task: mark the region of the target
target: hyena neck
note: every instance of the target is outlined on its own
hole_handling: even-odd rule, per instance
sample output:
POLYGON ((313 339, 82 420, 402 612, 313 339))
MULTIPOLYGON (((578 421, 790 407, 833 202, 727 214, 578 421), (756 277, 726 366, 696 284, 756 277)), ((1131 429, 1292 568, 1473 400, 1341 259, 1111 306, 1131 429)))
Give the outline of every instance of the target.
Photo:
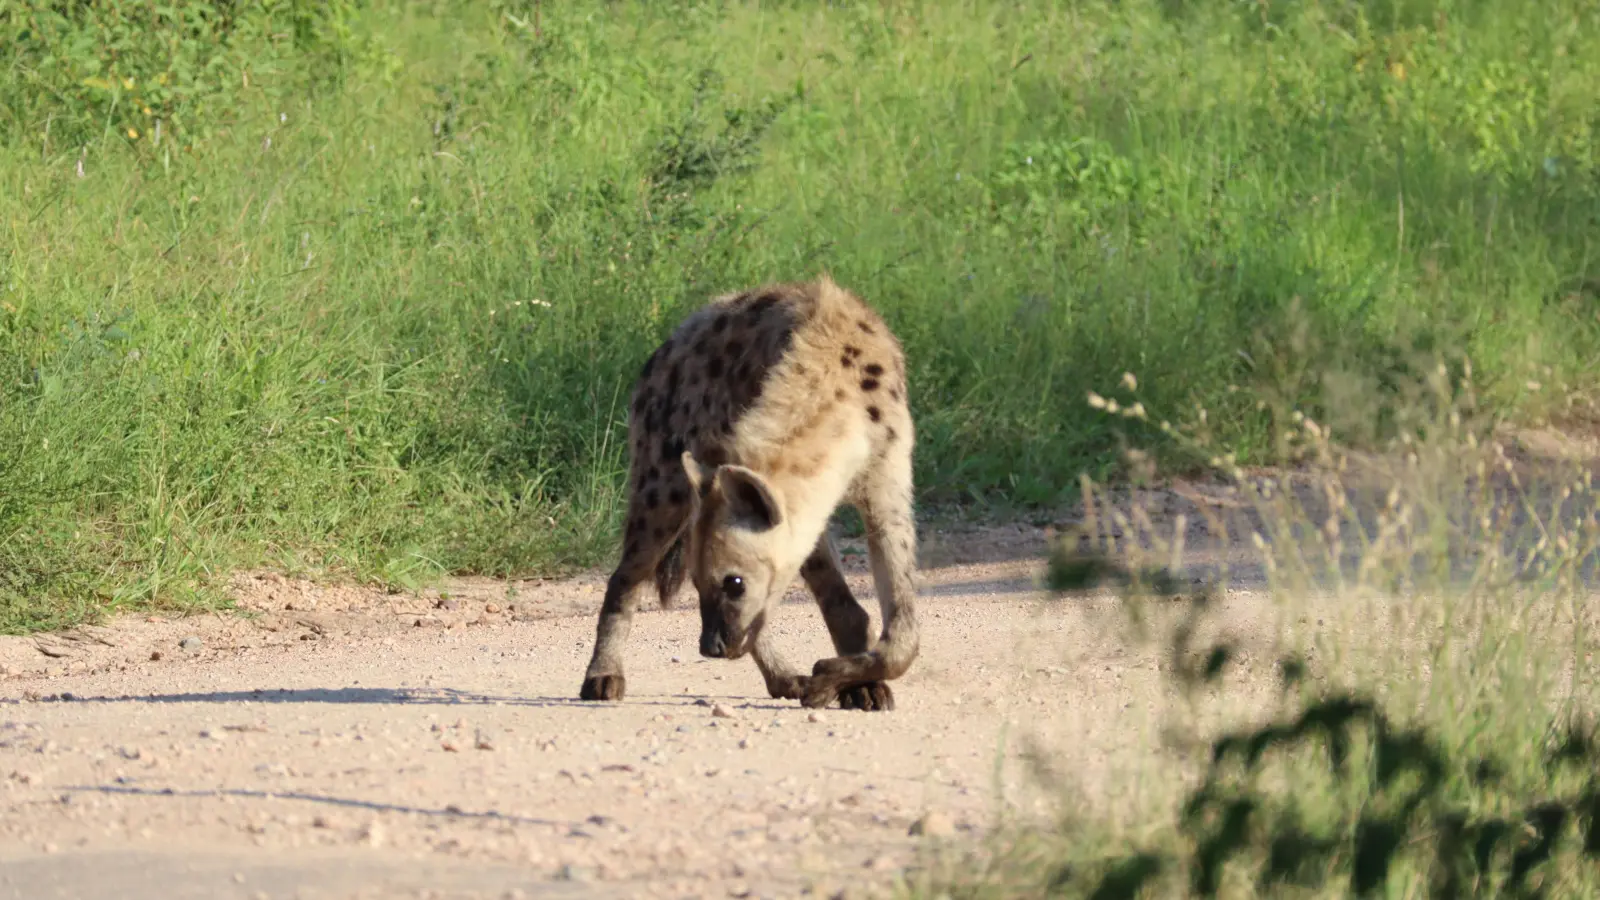
POLYGON ((804 476, 791 472, 772 479, 784 497, 785 515, 791 535, 781 567, 791 578, 809 555, 826 528, 831 515, 845 497, 850 483, 838 468, 824 466, 815 474, 804 476))

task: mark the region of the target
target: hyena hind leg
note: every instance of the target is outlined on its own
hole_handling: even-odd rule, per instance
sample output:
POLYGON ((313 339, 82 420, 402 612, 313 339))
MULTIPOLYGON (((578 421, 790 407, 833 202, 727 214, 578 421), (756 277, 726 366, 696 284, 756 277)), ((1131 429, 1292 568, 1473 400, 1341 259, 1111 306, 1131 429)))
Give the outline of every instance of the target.
MULTIPOLYGON (((867 653, 872 647, 871 618, 852 592, 843 574, 836 551, 828 535, 823 533, 802 568, 802 578, 818 604, 836 651, 841 657, 867 653)), ((893 710, 893 695, 887 683, 876 682, 847 687, 838 694, 842 709, 893 710)))

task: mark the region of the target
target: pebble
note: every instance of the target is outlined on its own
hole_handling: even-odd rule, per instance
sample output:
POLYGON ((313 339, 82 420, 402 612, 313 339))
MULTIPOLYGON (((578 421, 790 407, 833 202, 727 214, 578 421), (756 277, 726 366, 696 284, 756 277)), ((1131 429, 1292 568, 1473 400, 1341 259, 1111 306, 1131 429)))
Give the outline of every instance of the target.
POLYGON ((363 827, 358 835, 358 840, 368 846, 377 847, 382 845, 384 838, 384 832, 382 826, 376 821, 363 827))
POLYGON ((734 714, 721 704, 715 704, 712 708, 711 715, 716 718, 733 718, 734 714))
POLYGON ((821 715, 817 712, 813 711, 813 712, 808 713, 806 721, 812 723, 818 723, 822 721, 821 715))
POLYGON ((485 607, 485 612, 491 614, 496 614, 500 612, 500 608, 498 604, 492 603, 488 603, 485 607))
POLYGON ((938 812, 929 812, 914 822, 910 827, 908 833, 913 836, 938 837, 947 837, 953 835, 955 831, 954 822, 947 816, 938 812))
POLYGON ((558 870, 557 877, 560 880, 579 882, 585 882, 590 881, 592 877, 590 872, 585 868, 569 864, 565 864, 558 870))
POLYGON ((179 647, 186 651, 192 652, 200 650, 203 646, 203 641, 197 636, 190 635, 184 638, 179 643, 179 647))

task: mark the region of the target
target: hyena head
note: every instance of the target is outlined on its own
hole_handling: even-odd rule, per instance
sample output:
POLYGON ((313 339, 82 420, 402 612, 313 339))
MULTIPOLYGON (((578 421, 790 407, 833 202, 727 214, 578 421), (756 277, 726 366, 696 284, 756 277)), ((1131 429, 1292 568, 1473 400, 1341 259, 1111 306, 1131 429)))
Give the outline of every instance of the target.
POLYGON ((682 459, 693 489, 692 509, 689 520, 689 573, 699 595, 702 626, 699 651, 705 657, 736 659, 749 652, 805 555, 794 552, 796 540, 791 519, 785 515, 784 499, 777 487, 752 470, 736 465, 705 466, 686 451, 682 459))

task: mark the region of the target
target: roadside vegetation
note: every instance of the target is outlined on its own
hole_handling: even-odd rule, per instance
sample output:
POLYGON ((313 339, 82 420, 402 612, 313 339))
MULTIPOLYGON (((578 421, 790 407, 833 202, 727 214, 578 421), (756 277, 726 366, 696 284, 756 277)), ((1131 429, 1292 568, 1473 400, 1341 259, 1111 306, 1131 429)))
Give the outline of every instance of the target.
MULTIPOLYGON (((1290 410, 1278 445, 1288 466, 1248 470, 1235 465, 1198 430, 1164 429, 1169 438, 1205 456, 1218 479, 1232 488, 1217 505, 1198 507, 1205 538, 1185 547, 1194 532, 1131 492, 1086 485, 1086 517, 1055 549, 1049 569, 1050 605, 1080 624, 1095 617, 1070 611, 1085 589, 1111 588, 1123 603, 1105 642, 1155 653, 1170 690, 1158 714, 1161 745, 1127 783, 1081 784, 1054 762, 1061 748, 1030 740, 1028 754, 1042 788, 1060 791, 1062 816, 1055 829, 1005 823, 980 852, 941 858, 907 884, 910 897, 978 898, 1347 897, 1485 898, 1586 897, 1600 893, 1600 578, 1600 456, 1523 454, 1497 436, 1495 417, 1480 407, 1470 374, 1438 365, 1390 401, 1361 408, 1391 418, 1396 436, 1376 447, 1353 450, 1312 417, 1290 410), (1217 613, 1240 567, 1263 576, 1274 628, 1267 643, 1242 641, 1217 613), (1246 552, 1211 556, 1229 564, 1197 568, 1186 561, 1232 547, 1246 552)), ((1142 407, 1130 380, 1090 402, 1104 414, 1136 423, 1160 410, 1142 407)), ((1151 475, 1150 456, 1130 447, 1128 475, 1151 475)))
POLYGON ((1583 416, 1600 359, 1600 25, 1584 0, 1554 0, 1536 14, 1497 0, 1241 3, 1222 0, 1004 4, 980 2, 171 2, 0 0, 0 632, 63 626, 119 608, 208 606, 230 570, 263 565, 408 586, 446 572, 551 573, 613 553, 627 389, 644 356, 686 311, 718 291, 826 270, 880 306, 908 347, 922 503, 1017 510, 1075 499, 1081 474, 1116 476, 1122 438, 1180 469, 1208 462, 1152 425, 1087 408, 1084 391, 1137 371, 1144 403, 1183 426, 1204 420, 1216 450, 1245 464, 1272 460, 1285 409, 1304 409, 1357 446, 1395 435, 1383 415, 1321 416, 1399 390, 1415 352, 1471 359, 1483 408, 1510 422, 1583 416))

